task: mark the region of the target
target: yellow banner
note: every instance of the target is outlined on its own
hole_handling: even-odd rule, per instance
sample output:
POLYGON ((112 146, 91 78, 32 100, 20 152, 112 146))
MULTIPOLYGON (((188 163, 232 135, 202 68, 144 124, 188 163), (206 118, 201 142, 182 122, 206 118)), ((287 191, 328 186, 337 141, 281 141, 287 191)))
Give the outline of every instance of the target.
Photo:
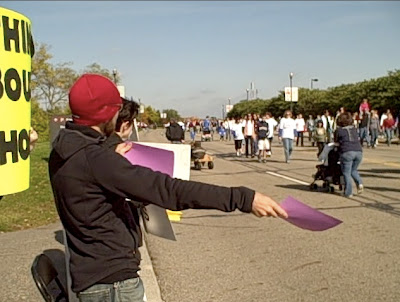
POLYGON ((10 194, 22 191, 29 188, 30 165, 29 146, 29 133, 31 121, 31 104, 30 100, 31 96, 30 80, 31 74, 31 58, 34 52, 31 31, 31 23, 29 19, 22 14, 0 7, 0 195, 10 194))

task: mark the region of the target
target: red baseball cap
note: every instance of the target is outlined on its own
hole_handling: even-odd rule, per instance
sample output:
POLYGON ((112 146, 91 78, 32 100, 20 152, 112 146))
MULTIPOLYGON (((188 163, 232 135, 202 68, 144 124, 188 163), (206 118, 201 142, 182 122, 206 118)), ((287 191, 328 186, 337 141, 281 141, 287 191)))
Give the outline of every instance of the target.
POLYGON ((110 121, 122 106, 122 101, 118 90, 114 83, 106 77, 96 74, 84 74, 74 83, 69 92, 69 105, 71 110, 74 123, 84 125, 91 126, 110 121))

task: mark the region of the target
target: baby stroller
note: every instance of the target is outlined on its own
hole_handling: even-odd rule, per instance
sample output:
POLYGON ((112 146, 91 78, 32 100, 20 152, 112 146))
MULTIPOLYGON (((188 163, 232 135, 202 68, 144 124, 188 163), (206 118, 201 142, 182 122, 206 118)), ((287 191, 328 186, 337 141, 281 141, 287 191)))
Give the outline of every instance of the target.
POLYGON ((201 140, 202 141, 210 141, 212 140, 211 131, 209 128, 204 128, 202 133, 201 140))
POLYGON ((214 167, 213 158, 211 155, 207 154, 205 149, 201 147, 201 143, 200 141, 196 141, 191 144, 191 160, 194 164, 194 168, 197 170, 201 170, 202 166, 203 166, 207 163, 209 169, 213 169, 214 167))
POLYGON ((324 164, 316 165, 317 171, 314 175, 314 181, 310 185, 310 190, 318 190, 318 186, 317 181, 320 180, 322 181, 322 188, 326 189, 332 193, 335 191, 335 185, 339 186, 339 190, 342 190, 344 182, 339 159, 340 155, 339 155, 338 147, 333 144, 333 143, 325 145, 324 149, 321 153, 319 160, 325 160, 324 164))

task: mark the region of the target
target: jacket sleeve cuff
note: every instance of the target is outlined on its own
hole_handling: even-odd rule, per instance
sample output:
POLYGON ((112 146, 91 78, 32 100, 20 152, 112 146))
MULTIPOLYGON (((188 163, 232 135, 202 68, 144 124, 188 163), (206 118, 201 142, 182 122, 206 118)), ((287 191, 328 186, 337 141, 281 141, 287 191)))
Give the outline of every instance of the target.
POLYGON ((241 211, 246 213, 250 213, 252 210, 252 204, 254 199, 255 191, 246 187, 235 187, 233 188, 232 189, 232 200, 236 200, 237 201, 236 208, 237 208, 241 211))

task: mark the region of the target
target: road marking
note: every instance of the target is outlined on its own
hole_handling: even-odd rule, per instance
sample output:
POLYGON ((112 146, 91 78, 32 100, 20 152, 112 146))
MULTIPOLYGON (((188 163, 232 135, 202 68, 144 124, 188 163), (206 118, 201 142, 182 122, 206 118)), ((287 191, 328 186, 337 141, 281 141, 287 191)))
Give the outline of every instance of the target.
POLYGON ((290 177, 286 176, 273 172, 267 171, 266 174, 268 174, 279 177, 285 179, 301 184, 309 186, 308 185, 311 183, 307 183, 290 177))

